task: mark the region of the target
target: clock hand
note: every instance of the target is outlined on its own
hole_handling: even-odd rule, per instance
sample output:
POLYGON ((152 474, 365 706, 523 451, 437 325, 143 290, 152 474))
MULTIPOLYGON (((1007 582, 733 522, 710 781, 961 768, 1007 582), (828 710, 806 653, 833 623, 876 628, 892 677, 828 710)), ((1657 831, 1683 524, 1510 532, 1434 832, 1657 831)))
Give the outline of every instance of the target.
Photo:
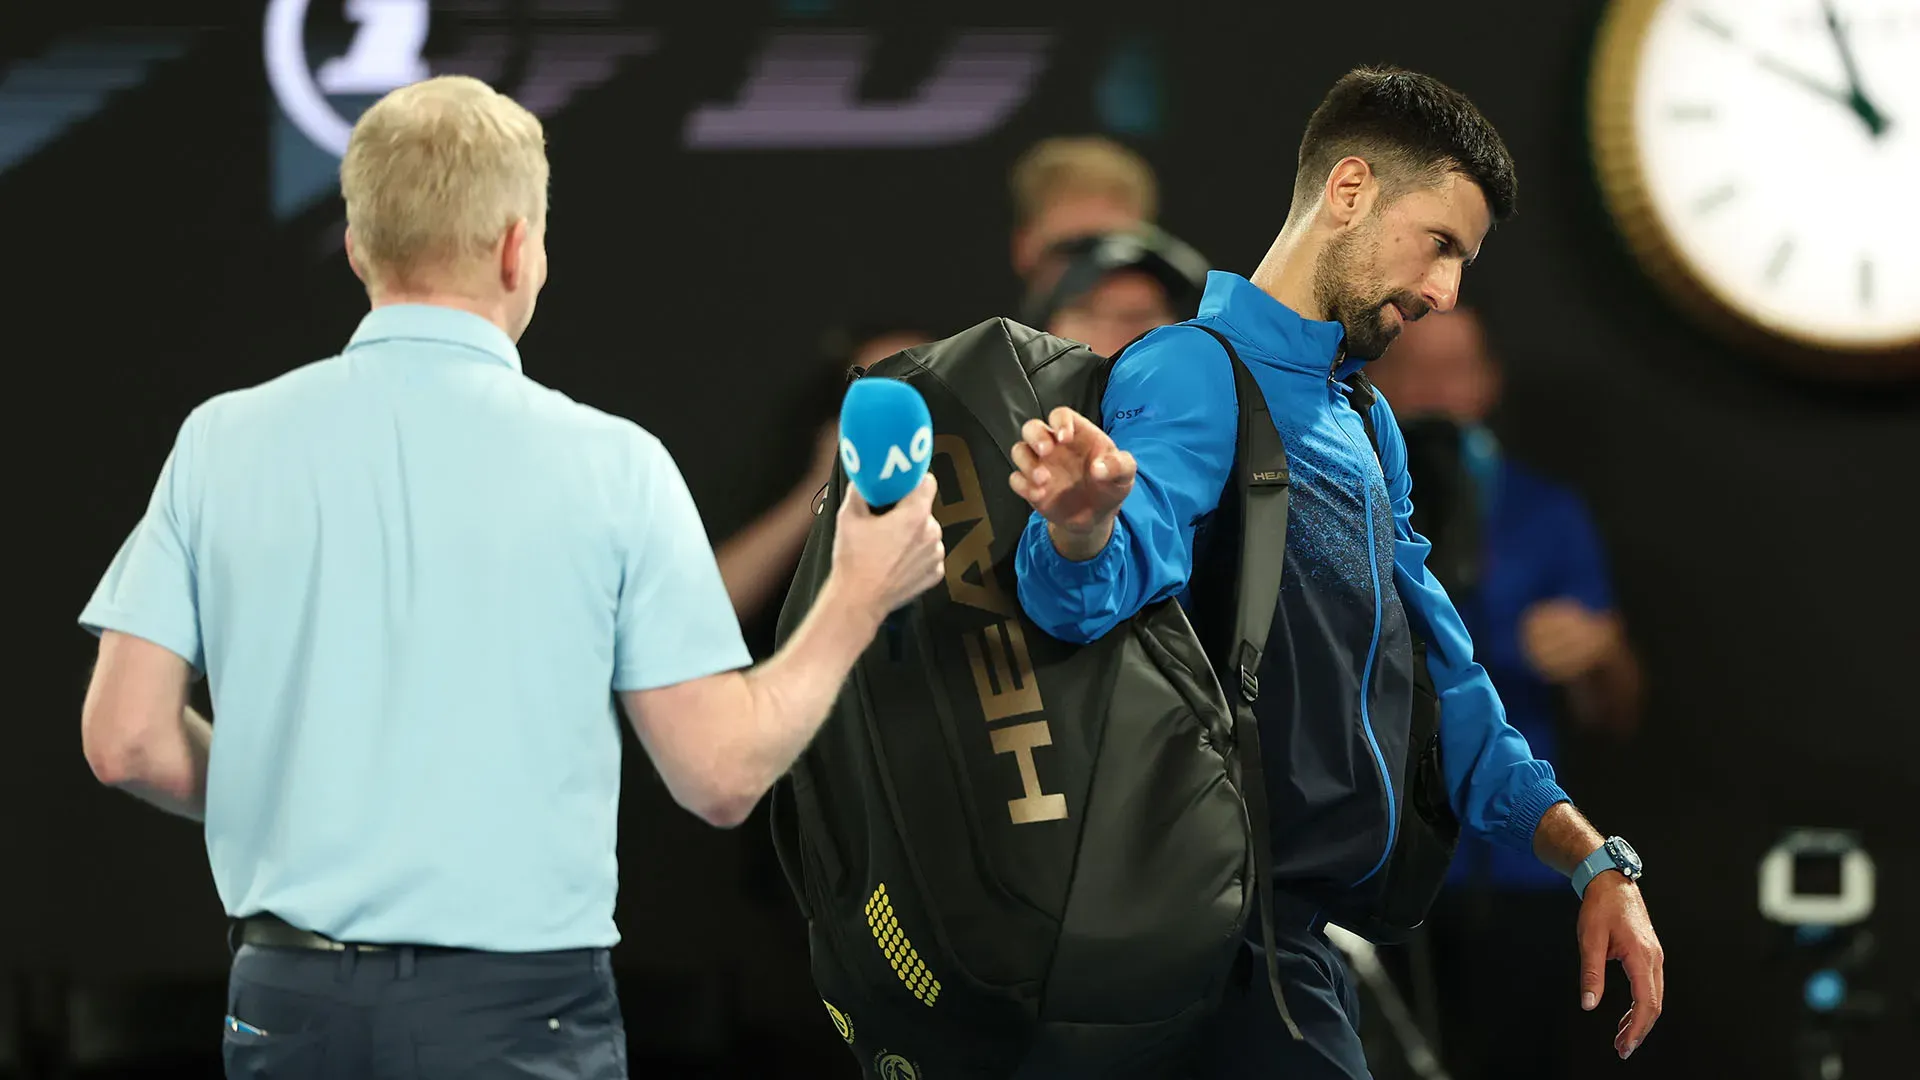
POLYGON ((1887 118, 1865 95, 1847 36, 1842 27, 1832 0, 1822 0, 1826 26, 1836 45, 1848 82, 1848 93, 1844 101, 1867 126, 1871 134, 1876 137, 1881 136, 1889 125, 1887 118))
POLYGON ((1754 58, 1758 66, 1777 74, 1824 98, 1852 108, 1853 100, 1849 93, 1804 72, 1768 54, 1756 53, 1754 58))

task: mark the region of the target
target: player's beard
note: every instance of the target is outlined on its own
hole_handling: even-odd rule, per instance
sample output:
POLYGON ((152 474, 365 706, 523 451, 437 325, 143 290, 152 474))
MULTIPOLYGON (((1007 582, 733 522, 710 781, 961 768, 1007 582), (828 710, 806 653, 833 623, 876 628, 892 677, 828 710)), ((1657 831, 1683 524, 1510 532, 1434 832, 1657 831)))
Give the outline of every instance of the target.
POLYGON ((1316 263, 1314 282, 1315 298, 1330 320, 1340 322, 1345 332, 1346 354, 1353 359, 1370 360, 1379 358, 1400 333, 1401 326, 1386 313, 1389 303, 1398 306, 1405 321, 1412 321, 1426 314, 1430 307, 1414 293, 1392 290, 1379 282, 1378 263, 1380 246, 1377 220, 1356 230, 1339 235, 1323 249, 1316 263))

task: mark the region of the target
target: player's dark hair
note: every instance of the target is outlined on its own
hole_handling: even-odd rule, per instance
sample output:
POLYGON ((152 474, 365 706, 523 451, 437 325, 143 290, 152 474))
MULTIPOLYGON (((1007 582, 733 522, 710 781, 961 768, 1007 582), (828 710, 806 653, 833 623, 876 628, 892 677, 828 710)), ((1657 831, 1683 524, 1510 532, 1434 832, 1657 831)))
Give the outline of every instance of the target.
POLYGON ((1449 173, 1460 173, 1473 180, 1486 196, 1495 223, 1506 219, 1516 210, 1517 182, 1512 156, 1491 124, 1465 96, 1429 76, 1389 67, 1367 67, 1354 70, 1337 81, 1310 118, 1300 146, 1294 200, 1299 206, 1316 199, 1334 165, 1347 156, 1361 157, 1373 170, 1391 198, 1416 188, 1439 184, 1449 173))

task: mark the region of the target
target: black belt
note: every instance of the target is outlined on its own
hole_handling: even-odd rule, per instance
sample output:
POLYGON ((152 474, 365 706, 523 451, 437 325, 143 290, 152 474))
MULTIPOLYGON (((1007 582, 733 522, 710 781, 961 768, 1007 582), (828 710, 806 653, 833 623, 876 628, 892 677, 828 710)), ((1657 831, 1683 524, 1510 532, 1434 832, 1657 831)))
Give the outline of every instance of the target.
POLYGON ((342 943, 317 933, 300 929, 270 914, 260 914, 236 920, 229 939, 236 949, 239 945, 252 945, 258 947, 334 952, 341 952, 350 949, 361 951, 386 951, 399 946, 372 944, 342 943))

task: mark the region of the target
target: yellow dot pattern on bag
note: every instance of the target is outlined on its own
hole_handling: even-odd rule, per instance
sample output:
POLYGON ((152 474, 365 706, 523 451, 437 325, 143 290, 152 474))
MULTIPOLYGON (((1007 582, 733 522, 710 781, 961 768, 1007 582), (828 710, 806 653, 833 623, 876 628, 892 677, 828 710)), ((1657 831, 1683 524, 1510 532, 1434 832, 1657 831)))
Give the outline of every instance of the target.
POLYGON ((900 926, 883 882, 876 889, 865 906, 868 924, 874 938, 897 976, 917 1000, 930 1007, 935 1003, 941 988, 939 981, 933 977, 900 926))

